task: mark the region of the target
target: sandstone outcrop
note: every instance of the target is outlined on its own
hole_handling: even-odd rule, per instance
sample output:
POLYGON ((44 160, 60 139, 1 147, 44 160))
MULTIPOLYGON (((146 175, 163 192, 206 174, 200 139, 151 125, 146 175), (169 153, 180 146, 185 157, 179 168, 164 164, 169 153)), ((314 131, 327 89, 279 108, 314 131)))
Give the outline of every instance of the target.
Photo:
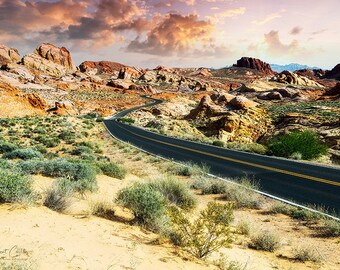
POLYGON ((237 60, 237 64, 234 65, 234 67, 247 68, 254 69, 259 71, 265 74, 271 75, 275 74, 268 63, 264 62, 259 59, 248 57, 242 57, 241 59, 237 60))
POLYGON ((124 67, 119 71, 118 78, 118 79, 129 80, 135 78, 135 79, 140 77, 142 73, 141 72, 141 71, 135 68, 128 67, 124 67))
POLYGON ((46 101, 41 98, 38 94, 34 93, 28 93, 30 94, 26 94, 25 96, 30 104, 32 105, 32 107, 42 110, 45 110, 47 106, 47 105, 46 101))
POLYGON ((7 64, 12 63, 16 63, 20 61, 20 56, 18 50, 14 48, 9 48, 5 46, 0 44, 0 67, 7 64))
POLYGON ((272 79, 280 83, 283 83, 293 85, 301 86, 316 87, 323 88, 323 86, 317 82, 309 79, 307 77, 301 76, 292 72, 288 71, 282 71, 276 78, 272 79))
POLYGON ((255 107, 256 103, 242 96, 235 96, 228 94, 214 94, 210 96, 206 94, 201 100, 198 106, 189 113, 184 119, 190 120, 199 120, 200 124, 199 130, 200 130, 207 136, 216 136, 223 140, 230 141, 235 141, 247 143, 256 142, 260 137, 266 133, 270 126, 270 120, 266 116, 266 112, 262 109, 255 107), (246 109, 244 110, 240 113, 239 109, 246 109))
POLYGON ((340 64, 337 64, 332 70, 328 71, 327 71, 323 77, 323 78, 330 79, 340 80, 340 64))
POLYGON ((80 71, 85 73, 96 74, 109 74, 118 75, 119 71, 126 66, 124 65, 116 62, 102 61, 97 62, 91 61, 86 61, 82 63, 81 63, 79 67, 80 71))
POLYGON ((70 73, 74 73, 77 69, 72 60, 70 52, 64 47, 59 48, 51 44, 42 44, 37 48, 33 54, 29 54, 23 57, 22 62, 24 65, 32 69, 39 71, 44 74, 56 77, 60 77, 70 73))

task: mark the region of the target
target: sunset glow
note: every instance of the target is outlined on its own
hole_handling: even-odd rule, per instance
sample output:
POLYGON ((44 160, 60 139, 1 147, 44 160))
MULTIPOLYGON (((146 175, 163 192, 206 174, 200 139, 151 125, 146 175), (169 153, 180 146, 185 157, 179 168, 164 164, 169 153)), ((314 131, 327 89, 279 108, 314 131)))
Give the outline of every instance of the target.
POLYGON ((284 1, 268 0, 147 0, 143 1, 135 0, 50 0, 40 1, 0 0, 0 43, 18 48, 22 55, 33 51, 40 43, 47 42, 66 47, 71 51, 77 64, 86 60, 104 60, 115 61, 134 66, 151 67, 158 65, 190 67, 221 67, 233 64, 240 56, 250 56, 259 58, 270 63, 285 64, 293 62, 326 68, 331 68, 339 63, 340 25, 339 13, 340 9, 339 1, 335 0, 318 1, 314 0, 288 0, 284 1))

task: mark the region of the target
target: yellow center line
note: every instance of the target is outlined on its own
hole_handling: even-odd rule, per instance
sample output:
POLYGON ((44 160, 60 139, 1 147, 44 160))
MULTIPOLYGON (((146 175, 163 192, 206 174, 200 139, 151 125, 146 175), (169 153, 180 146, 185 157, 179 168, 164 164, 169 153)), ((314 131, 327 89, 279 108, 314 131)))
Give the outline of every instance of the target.
POLYGON ((183 146, 181 146, 166 142, 144 136, 131 131, 121 126, 119 127, 134 135, 142 138, 160 143, 166 145, 172 146, 181 149, 213 157, 220 159, 229 161, 250 166, 259 168, 284 174, 298 177, 310 180, 324 183, 340 187, 340 182, 337 182, 320 178, 312 176, 293 172, 275 168, 267 166, 249 162, 244 161, 232 158, 222 156, 202 151, 183 146))

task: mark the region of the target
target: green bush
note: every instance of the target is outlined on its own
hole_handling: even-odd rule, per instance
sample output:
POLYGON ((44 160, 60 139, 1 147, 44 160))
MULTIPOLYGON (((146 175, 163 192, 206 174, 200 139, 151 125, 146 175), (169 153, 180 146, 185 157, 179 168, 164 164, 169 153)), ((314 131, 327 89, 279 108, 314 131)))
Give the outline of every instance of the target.
POLYGON ((108 176, 120 179, 124 179, 127 173, 127 169, 114 163, 108 162, 97 162, 96 164, 100 169, 103 174, 108 176))
POLYGON ((96 172, 95 167, 90 164, 81 162, 71 162, 65 159, 54 159, 56 160, 38 161, 26 161, 18 163, 18 167, 23 173, 36 174, 41 174, 45 176, 52 177, 61 177, 66 178, 73 182, 74 189, 79 192, 93 191, 97 188, 96 177, 96 172))
POLYGON ((159 191, 166 198, 171 202, 184 209, 190 209, 194 208, 196 204, 196 200, 193 193, 190 190, 186 184, 174 177, 169 177, 167 178, 153 181, 149 183, 152 187, 159 191))
POLYGON ((131 124, 135 123, 135 120, 131 118, 118 118, 117 121, 124 123, 131 124))
POLYGON ((170 215, 173 231, 171 235, 171 239, 175 244, 180 245, 187 249, 192 254, 199 258, 203 258, 223 247, 229 246, 232 241, 232 235, 230 229, 230 224, 233 219, 233 215, 232 204, 221 204, 213 202, 210 202, 207 207, 201 211, 199 217, 195 220, 192 223, 189 218, 184 215, 182 211, 175 207, 170 207, 170 215))
POLYGON ((225 145, 225 143, 224 142, 219 140, 215 140, 215 142, 214 140, 212 144, 215 146, 222 147, 226 146, 225 145))
POLYGON ((14 150, 18 149, 18 146, 14 144, 10 143, 6 141, 0 140, 0 154, 2 154, 14 151, 14 150))
POLYGON ((34 194, 31 188, 31 184, 29 178, 25 177, 18 173, 0 169, 0 203, 9 202, 13 202, 25 200, 34 194))
POLYGON ((260 233, 252 237, 251 236, 251 241, 249 245, 249 247, 253 248, 257 250, 261 250, 266 251, 273 252, 279 248, 280 244, 280 240, 278 236, 272 233, 267 231, 264 231, 260 233))
POLYGON ((326 154, 328 149, 327 146, 321 143, 316 133, 311 131, 305 130, 307 131, 295 131, 288 134, 283 135, 277 138, 271 140, 268 147, 271 153, 277 156, 280 156, 288 158, 296 153, 300 153, 302 158, 302 159, 309 160, 317 158, 322 155, 326 154))
POLYGON ((121 205, 131 210, 135 217, 135 221, 140 224, 143 225, 152 230, 159 231, 158 219, 160 219, 165 215, 166 211, 166 201, 162 194, 158 191, 148 184, 142 183, 137 183, 129 187, 122 189, 118 194, 116 201, 121 205))
POLYGON ((32 149, 17 149, 13 151, 3 154, 3 158, 10 159, 17 159, 17 158, 25 160, 34 159, 36 158, 39 159, 43 157, 43 155, 39 152, 32 149))

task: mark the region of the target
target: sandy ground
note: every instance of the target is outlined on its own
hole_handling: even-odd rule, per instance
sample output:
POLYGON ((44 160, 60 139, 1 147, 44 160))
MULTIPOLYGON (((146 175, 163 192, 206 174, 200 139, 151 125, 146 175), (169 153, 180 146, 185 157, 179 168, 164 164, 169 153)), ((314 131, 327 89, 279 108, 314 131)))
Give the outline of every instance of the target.
MULTIPOLYGON (((221 256, 216 252, 209 260, 210 264, 199 260, 184 252, 165 241, 159 241, 159 236, 135 226, 119 221, 112 221, 90 215, 90 204, 99 200, 113 201, 115 193, 125 186, 140 179, 130 174, 124 181, 100 175, 98 181, 100 188, 98 192, 84 197, 74 197, 72 204, 66 214, 60 214, 42 206, 25 206, 4 204, 0 206, 0 262, 7 262, 11 261, 28 263, 32 269, 218 269, 210 263, 221 256)), ((310 229, 283 215, 273 216, 262 214, 255 210, 235 211, 235 224, 240 220, 248 220, 252 225, 254 231, 263 230, 274 231, 279 234, 282 240, 282 247, 274 253, 253 250, 248 248, 249 237, 237 235, 232 248, 220 250, 230 260, 237 261, 242 265, 246 265, 246 269, 256 270, 277 269, 292 269, 296 270, 313 269, 339 269, 340 265, 339 246, 339 239, 324 239, 310 236, 314 233, 310 229), (301 245, 315 247, 322 256, 322 263, 300 263, 292 260, 292 248, 301 245)), ((41 192, 50 186, 53 180, 45 177, 35 176, 34 188, 41 192)), ((204 208, 208 201, 215 200, 217 196, 200 196, 198 210, 204 208)), ((130 214, 122 209, 120 215, 125 217, 130 214)))

